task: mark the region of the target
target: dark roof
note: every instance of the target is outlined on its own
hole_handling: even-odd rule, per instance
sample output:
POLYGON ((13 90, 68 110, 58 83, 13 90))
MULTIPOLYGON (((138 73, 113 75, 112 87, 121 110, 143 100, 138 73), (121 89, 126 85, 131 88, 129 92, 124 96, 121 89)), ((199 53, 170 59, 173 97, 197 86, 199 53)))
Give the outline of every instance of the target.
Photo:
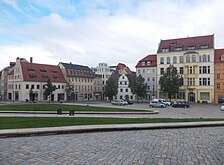
POLYGON ((138 68, 145 67, 156 67, 157 65, 157 55, 155 54, 150 54, 152 55, 148 55, 139 61, 138 64, 134 67, 138 68), (147 64, 148 60, 150 63, 151 64, 147 64), (145 62, 144 64, 142 63, 145 62))
POLYGON ((85 71, 93 71, 87 66, 79 65, 75 64, 67 63, 60 62, 60 64, 62 64, 65 68, 66 69, 80 70, 85 71))
POLYGON ((41 82, 47 82, 49 78, 51 82, 57 82, 64 83, 66 82, 61 70, 59 66, 52 65, 40 64, 25 62, 20 62, 21 64, 23 76, 24 81, 41 82))
POLYGON ((173 39, 165 40, 161 40, 159 46, 157 53, 161 53, 163 48, 165 48, 169 49, 169 52, 178 51, 178 48, 181 48, 182 51, 189 50, 188 47, 196 47, 193 49, 205 49, 214 48, 214 35, 208 35, 206 36, 201 36, 191 37, 183 38, 173 39))
POLYGON ((221 61, 221 56, 224 56, 224 49, 215 49, 214 60, 216 62, 223 62, 224 64, 224 61, 221 61))

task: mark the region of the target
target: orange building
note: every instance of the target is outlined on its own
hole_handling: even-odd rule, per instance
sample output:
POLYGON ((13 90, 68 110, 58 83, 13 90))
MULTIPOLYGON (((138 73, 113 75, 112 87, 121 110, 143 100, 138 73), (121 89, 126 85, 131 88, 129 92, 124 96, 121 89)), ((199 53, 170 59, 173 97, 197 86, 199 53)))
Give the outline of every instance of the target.
POLYGON ((215 103, 224 103, 224 49, 216 49, 215 52, 215 56, 214 60, 215 66, 214 64, 215 68, 215 103))

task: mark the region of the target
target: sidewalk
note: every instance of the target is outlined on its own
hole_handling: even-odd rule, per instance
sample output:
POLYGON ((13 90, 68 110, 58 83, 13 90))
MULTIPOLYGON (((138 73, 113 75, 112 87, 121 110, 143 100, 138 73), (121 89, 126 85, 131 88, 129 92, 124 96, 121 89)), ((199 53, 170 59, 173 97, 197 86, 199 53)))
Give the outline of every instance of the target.
POLYGON ((18 129, 14 129, 0 130, 0 138, 16 137, 33 136, 49 135, 64 134, 79 133, 96 132, 117 131, 139 130, 154 129, 163 129, 182 128, 203 127, 211 127, 224 126, 224 121, 218 121, 214 122, 189 122, 169 123, 160 123, 140 124, 123 124, 103 125, 94 125, 74 126, 53 127, 37 128, 18 129))

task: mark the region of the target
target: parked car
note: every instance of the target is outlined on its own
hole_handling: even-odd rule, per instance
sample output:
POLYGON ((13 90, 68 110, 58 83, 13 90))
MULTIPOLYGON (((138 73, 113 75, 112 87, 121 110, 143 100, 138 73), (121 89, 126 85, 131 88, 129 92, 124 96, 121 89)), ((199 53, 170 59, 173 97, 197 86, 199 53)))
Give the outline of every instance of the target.
POLYGON ((190 106, 189 102, 183 101, 176 101, 178 102, 174 102, 172 105, 172 107, 177 108, 175 107, 189 108, 190 106))
MULTIPOLYGON (((133 101, 127 100, 127 102, 129 105, 133 104, 133 101)), ((125 101, 126 101, 126 100, 125 99, 125 101)))
POLYGON ((164 99, 154 99, 151 101, 158 101, 163 103, 167 105, 168 106, 172 105, 171 104, 171 102, 169 102, 164 99))
POLYGON ((112 103, 110 104, 117 105, 128 105, 128 102, 123 100, 114 100, 110 102, 112 103))
POLYGON ((168 106, 162 102, 158 101, 151 101, 149 105, 151 107, 159 107, 164 108, 168 106))
POLYGON ((224 111, 224 103, 222 103, 222 107, 221 105, 220 110, 224 111))

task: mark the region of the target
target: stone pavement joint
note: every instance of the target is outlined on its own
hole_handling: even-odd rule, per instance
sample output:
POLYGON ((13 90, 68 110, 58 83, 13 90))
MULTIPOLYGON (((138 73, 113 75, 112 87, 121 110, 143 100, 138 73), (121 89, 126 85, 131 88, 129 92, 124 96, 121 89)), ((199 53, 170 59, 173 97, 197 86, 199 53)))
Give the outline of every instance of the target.
POLYGON ((140 124, 122 124, 102 125, 93 125, 73 126, 52 127, 39 128, 35 128, 17 129, 12 129, 0 130, 0 138, 17 137, 33 136, 48 135, 65 134, 78 133, 99 132, 123 131, 140 130, 161 129, 170 129, 183 128, 204 127, 213 127, 224 126, 224 121, 216 121, 214 122, 187 122, 167 123, 160 123, 140 124))

